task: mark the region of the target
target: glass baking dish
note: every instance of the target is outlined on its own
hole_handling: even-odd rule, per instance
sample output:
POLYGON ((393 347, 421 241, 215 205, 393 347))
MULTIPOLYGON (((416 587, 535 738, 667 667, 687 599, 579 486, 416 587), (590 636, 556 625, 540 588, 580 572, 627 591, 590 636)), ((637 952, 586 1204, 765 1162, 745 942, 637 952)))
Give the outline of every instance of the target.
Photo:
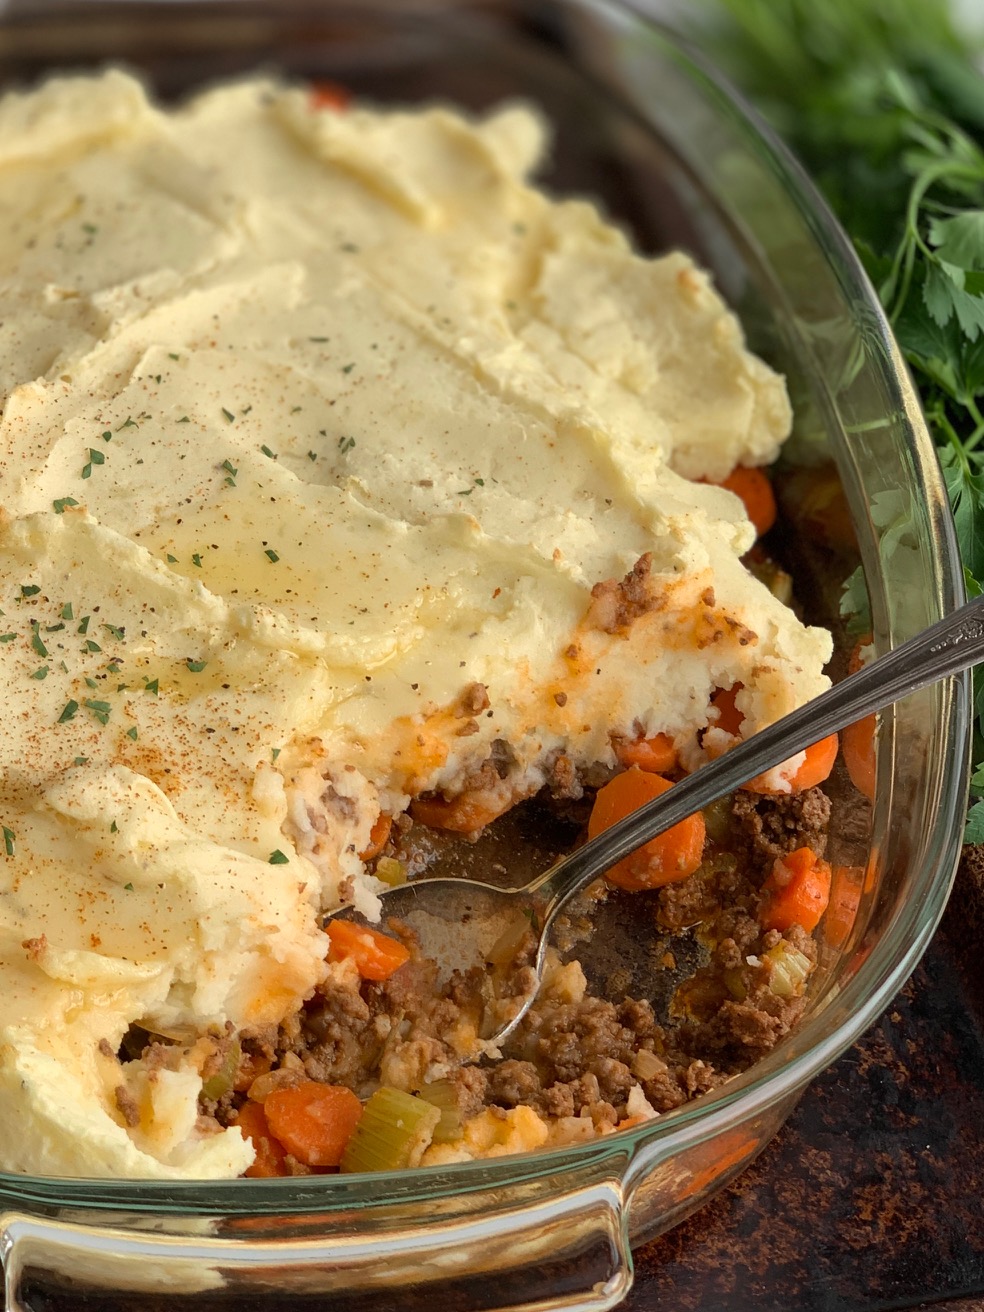
MULTIPOLYGON (((516 95, 540 104, 557 131, 548 187, 594 197, 650 251, 683 246, 708 267, 742 319, 753 347, 787 374, 798 420, 786 461, 817 469, 832 459, 843 483, 867 585, 876 649, 893 646, 963 601, 962 576, 938 468, 907 372, 849 244, 798 167, 699 54, 617 0, 507 0, 503 3, 376 3, 89 0, 24 0, 0 8, 0 85, 32 81, 50 70, 125 62, 167 97, 258 67, 302 79, 329 78, 382 103, 442 99, 477 110, 516 95)), ((968 771, 969 683, 964 675, 905 700, 881 725, 876 799, 862 843, 866 893, 844 948, 824 954, 809 1013, 796 1031, 763 1061, 719 1090, 652 1122, 575 1148, 409 1173, 255 1181, 108 1182, 0 1176, 0 1242, 8 1309, 143 1306, 248 1309, 422 1307, 603 1309, 619 1302, 632 1283, 631 1245, 674 1226, 749 1162, 777 1130, 807 1083, 876 1019, 918 960, 942 913, 959 850, 968 771)), ((859 860, 834 818, 842 859, 859 860)))

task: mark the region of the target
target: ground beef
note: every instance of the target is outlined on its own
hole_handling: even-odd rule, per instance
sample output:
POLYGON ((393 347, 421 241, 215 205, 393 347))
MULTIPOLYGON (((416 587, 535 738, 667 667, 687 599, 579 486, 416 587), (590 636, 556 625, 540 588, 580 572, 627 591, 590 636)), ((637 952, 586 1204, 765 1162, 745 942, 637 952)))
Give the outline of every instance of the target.
POLYGON ((806 844, 822 857, 826 846, 826 830, 830 813, 830 800, 818 786, 798 794, 780 795, 760 795, 744 790, 737 790, 732 801, 733 833, 732 848, 740 864, 764 876, 776 858, 806 844))
POLYGON ((610 633, 615 633, 625 628, 640 616, 660 605, 660 597, 654 593, 650 577, 652 565, 651 553, 644 553, 622 580, 609 579, 595 584, 592 590, 592 600, 585 620, 586 626, 610 633))

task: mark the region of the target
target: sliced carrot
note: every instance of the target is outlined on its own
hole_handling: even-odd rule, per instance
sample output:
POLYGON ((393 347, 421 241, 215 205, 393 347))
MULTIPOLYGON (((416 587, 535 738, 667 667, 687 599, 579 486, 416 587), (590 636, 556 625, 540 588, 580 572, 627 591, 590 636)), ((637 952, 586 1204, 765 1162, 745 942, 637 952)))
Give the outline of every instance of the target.
MULTIPOLYGON (((607 872, 606 877, 610 882, 631 891, 656 888, 685 879, 697 869, 701 863, 705 838, 705 822, 700 812, 688 817, 625 858, 607 872)), ((647 802, 666 793, 674 785, 661 776, 632 767, 615 777, 598 791, 588 824, 588 838, 593 838, 647 802)))
MULTIPOLYGON (((806 749, 803 759, 792 774, 787 774, 783 766, 779 766, 779 772, 789 783, 791 792, 796 793, 808 790, 824 781, 829 775, 835 762, 838 750, 838 734, 833 734, 806 749)), ((742 786, 746 789, 761 794, 777 793, 781 791, 770 783, 764 775, 759 775, 742 786)))
POLYGON ((330 940, 329 960, 338 961, 344 958, 352 958, 361 976, 365 979, 380 981, 387 979, 410 959, 410 950, 400 941, 373 929, 340 919, 330 919, 326 926, 326 932, 330 940))
POLYGON ((874 800, 876 773, 875 740, 876 716, 872 714, 842 729, 841 743, 845 766, 854 785, 870 802, 874 800))
POLYGON ((713 727, 720 729, 734 736, 740 736, 742 726, 744 722, 744 715, 737 709, 736 702, 737 694, 743 690, 744 684, 737 683, 726 689, 722 688, 717 690, 711 697, 711 706, 717 710, 718 715, 713 727))
POLYGON ((368 846, 359 854, 362 861, 366 862, 378 856, 385 846, 389 838, 392 828, 392 817, 381 812, 372 826, 370 833, 368 846))
POLYGON ((478 832, 512 807, 513 801, 508 795, 481 789, 464 791, 450 801, 441 797, 415 799, 411 804, 410 810, 413 818, 428 827, 462 833, 478 832))
MULTIPOLYGON (((756 530, 757 536, 761 537, 774 525, 777 515, 777 506, 771 483, 767 475, 759 468, 738 465, 727 477, 716 484, 732 492, 740 498, 744 505, 746 513, 756 530)), ((699 480, 706 483, 711 480, 699 480)))
POLYGON ((817 926, 829 902, 832 874, 830 865, 807 847, 802 847, 789 854, 776 858, 772 871, 762 887, 765 901, 760 919, 764 928, 785 932, 796 923, 809 933, 817 926))
POLYGON ((347 108, 351 100, 351 94, 345 87, 332 81, 324 80, 317 80, 310 84, 308 101, 310 108, 315 110, 330 109, 341 111, 347 108))
POLYGON ((856 920, 864 881, 864 869, 860 867, 837 865, 832 868, 830 895, 824 921, 824 937, 831 946, 839 949, 846 941, 856 920))
POLYGON ((640 738, 631 742, 619 742, 615 744, 615 753, 621 764, 626 767, 636 766, 642 770, 659 774, 674 769, 677 763, 677 754, 673 742, 666 734, 659 733, 649 738, 640 738))
POLYGON ((253 1162, 244 1173, 248 1178, 267 1178, 288 1175, 285 1147, 272 1134, 263 1105, 247 1101, 241 1107, 232 1123, 240 1129, 244 1137, 252 1143, 256 1154, 253 1162))
POLYGON ((344 1151, 363 1113, 363 1106, 356 1094, 349 1088, 308 1081, 293 1087, 282 1089, 269 1095, 262 1107, 273 1134, 298 1161, 313 1167, 338 1166, 344 1151))

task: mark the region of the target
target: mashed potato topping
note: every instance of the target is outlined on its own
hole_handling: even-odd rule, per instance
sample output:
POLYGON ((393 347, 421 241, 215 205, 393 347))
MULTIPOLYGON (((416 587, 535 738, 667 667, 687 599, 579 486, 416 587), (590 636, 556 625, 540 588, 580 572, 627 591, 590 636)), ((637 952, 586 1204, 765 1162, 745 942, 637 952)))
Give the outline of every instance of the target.
POLYGON ((589 203, 551 201, 525 180, 543 153, 543 126, 529 110, 512 106, 476 122, 438 108, 413 113, 313 110, 305 92, 258 80, 211 91, 173 114, 157 109, 126 74, 64 79, 0 101, 0 671, 6 715, 0 751, 0 975, 0 1168, 43 1173, 170 1177, 238 1175, 253 1157, 239 1131, 199 1127, 200 1058, 190 1041, 179 1069, 152 1071, 115 1055, 131 1022, 170 1036, 281 1020, 322 978, 325 946, 317 911, 351 894, 370 912, 379 886, 360 861, 374 822, 429 789, 453 796, 498 747, 512 797, 536 791, 561 755, 576 768, 612 761, 611 735, 666 732, 690 769, 713 747, 713 690, 739 683, 747 729, 766 724, 823 688, 828 635, 802 626, 740 563, 755 535, 734 495, 694 481, 774 459, 791 419, 782 381, 745 349, 738 323, 685 255, 642 260, 589 203))

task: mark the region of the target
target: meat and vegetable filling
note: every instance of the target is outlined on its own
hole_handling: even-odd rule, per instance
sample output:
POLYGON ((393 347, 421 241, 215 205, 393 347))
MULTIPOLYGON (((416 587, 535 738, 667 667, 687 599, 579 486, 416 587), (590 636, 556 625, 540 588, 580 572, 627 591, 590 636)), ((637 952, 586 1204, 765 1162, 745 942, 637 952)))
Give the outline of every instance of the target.
MULTIPOLYGON (((246 1176, 258 1177, 429 1165, 575 1142, 640 1123, 716 1087, 767 1053, 798 1020, 817 955, 813 934, 829 902, 832 872, 824 857, 829 801, 816 785, 784 796, 742 790, 653 840, 595 884, 568 919, 568 951, 552 950, 538 1000, 495 1057, 463 1062, 462 1034, 474 1033, 480 1022, 487 978, 478 971, 441 981, 437 963, 420 956, 411 932, 393 921, 376 931, 331 920, 328 975, 300 1010, 282 1024, 211 1036, 203 1068, 202 1117, 218 1127, 238 1126, 257 1151, 246 1176), (702 965, 675 988, 667 1013, 658 1017, 649 997, 601 997, 585 980, 576 945, 603 900, 632 899, 631 913, 650 925, 653 975, 675 968, 674 942, 683 934, 699 942, 702 965)), ((672 785, 673 769, 665 743, 641 741, 621 747, 619 770, 603 785, 574 782, 521 804, 534 825, 548 817, 568 832, 589 837, 672 785)), ((420 820, 401 816, 371 860, 393 880, 423 869, 439 854, 441 835, 420 820)), ((517 993, 525 987, 535 939, 530 931, 503 944, 491 968, 514 976, 517 993)), ((127 1040, 133 1054, 166 1066, 171 1044, 133 1030, 127 1040)), ((806 780, 831 767, 830 744, 821 744, 799 769, 806 780)))

